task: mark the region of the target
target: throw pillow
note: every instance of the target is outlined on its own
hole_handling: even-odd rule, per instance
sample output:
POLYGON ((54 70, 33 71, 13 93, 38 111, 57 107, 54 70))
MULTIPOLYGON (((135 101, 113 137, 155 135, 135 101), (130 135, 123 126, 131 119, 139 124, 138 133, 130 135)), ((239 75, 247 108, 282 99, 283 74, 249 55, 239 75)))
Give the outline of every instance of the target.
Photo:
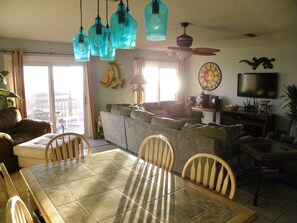
POLYGON ((171 105, 170 108, 170 116, 173 117, 180 117, 184 116, 185 109, 185 105, 183 101, 182 103, 176 103, 171 105))

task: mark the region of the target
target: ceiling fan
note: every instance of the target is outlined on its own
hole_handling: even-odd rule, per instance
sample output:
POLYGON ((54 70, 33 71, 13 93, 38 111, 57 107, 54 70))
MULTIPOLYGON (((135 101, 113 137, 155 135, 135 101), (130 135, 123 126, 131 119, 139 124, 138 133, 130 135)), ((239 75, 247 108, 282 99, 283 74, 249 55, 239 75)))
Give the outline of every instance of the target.
POLYGON ((189 24, 189 22, 183 22, 182 21, 181 26, 184 27, 184 33, 176 38, 176 42, 178 47, 166 47, 169 49, 175 52, 179 59, 184 60, 188 59, 191 55, 199 55, 208 56, 217 55, 215 54, 221 50, 218 49, 201 47, 197 48, 190 48, 193 42, 193 38, 190 36, 186 34, 186 28, 189 24))

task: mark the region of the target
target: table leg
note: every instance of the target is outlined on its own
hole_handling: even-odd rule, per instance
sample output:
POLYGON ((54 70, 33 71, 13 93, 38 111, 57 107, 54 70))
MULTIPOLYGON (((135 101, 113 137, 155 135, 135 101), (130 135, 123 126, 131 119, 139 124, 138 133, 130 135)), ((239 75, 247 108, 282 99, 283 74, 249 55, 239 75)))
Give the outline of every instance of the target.
POLYGON ((253 204, 254 206, 258 206, 258 196, 261 184, 262 170, 262 163, 263 162, 259 161, 258 172, 258 176, 256 190, 255 192, 253 204))

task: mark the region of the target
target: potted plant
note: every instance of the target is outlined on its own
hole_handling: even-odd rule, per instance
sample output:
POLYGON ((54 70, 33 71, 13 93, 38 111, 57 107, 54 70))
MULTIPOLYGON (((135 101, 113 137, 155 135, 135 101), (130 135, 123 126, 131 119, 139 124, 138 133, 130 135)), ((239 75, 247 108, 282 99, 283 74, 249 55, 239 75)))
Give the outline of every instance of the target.
POLYGON ((285 86, 284 95, 280 96, 285 99, 284 100, 282 103, 284 104, 283 108, 287 108, 287 110, 285 113, 285 114, 291 121, 290 120, 289 132, 289 136, 292 136, 297 137, 297 86, 293 84, 291 85, 287 85, 285 86))
POLYGON ((3 110, 9 107, 9 105, 13 106, 13 101, 9 98, 17 98, 21 99, 18 95, 6 89, 7 82, 6 77, 9 73, 8 71, 1 71, 0 74, 0 110, 3 110))

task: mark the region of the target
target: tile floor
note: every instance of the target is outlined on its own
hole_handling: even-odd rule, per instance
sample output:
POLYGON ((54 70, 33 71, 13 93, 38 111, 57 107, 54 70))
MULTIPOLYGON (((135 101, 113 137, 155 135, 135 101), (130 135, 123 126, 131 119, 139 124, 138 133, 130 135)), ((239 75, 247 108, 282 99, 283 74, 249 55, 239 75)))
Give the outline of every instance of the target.
MULTIPOLYGON (((256 211, 259 215, 258 219, 254 222, 259 223, 269 223, 273 222, 278 223, 290 223, 297 222, 297 190, 296 186, 294 186, 280 182, 270 181, 266 180, 262 182, 259 199, 258 200, 258 207, 252 206, 253 198, 253 194, 255 190, 255 186, 256 182, 254 178, 248 174, 244 174, 237 178, 237 184, 238 188, 235 197, 235 201, 244 205, 256 211)), ((90 140, 93 154, 95 153, 115 148, 118 147, 103 140, 99 139, 100 140, 90 140)), ((21 197, 25 200, 26 196, 26 187, 19 173, 15 172, 16 173, 11 174, 12 179, 20 193, 21 197)), ((5 207, 6 203, 4 195, 0 187, 0 223, 5 222, 5 207)))

